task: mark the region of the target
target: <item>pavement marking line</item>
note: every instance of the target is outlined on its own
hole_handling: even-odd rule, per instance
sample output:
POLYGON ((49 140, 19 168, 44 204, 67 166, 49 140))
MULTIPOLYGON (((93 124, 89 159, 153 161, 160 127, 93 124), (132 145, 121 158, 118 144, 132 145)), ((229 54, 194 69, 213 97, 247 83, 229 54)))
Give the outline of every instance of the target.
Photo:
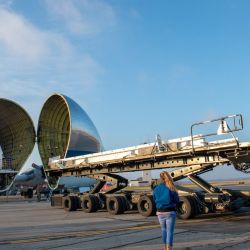
POLYGON ((33 236, 37 238, 25 239, 14 240, 4 241, 0 241, 0 245, 14 244, 27 243, 31 243, 35 242, 46 241, 55 239, 59 239, 67 237, 73 237, 88 236, 92 236, 117 232, 129 230, 141 230, 158 228, 161 227, 157 224, 158 225, 149 225, 135 226, 131 227, 114 229, 108 230, 90 231, 80 232, 76 232, 60 233, 45 237, 43 236, 39 237, 33 236))

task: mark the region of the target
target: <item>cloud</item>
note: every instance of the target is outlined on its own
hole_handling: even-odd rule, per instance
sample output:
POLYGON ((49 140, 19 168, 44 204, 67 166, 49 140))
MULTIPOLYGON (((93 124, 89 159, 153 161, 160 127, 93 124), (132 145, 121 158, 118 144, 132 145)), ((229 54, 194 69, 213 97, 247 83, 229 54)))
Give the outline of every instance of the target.
POLYGON ((40 96, 46 96, 52 92, 72 93, 72 90, 83 89, 85 93, 96 85, 99 74, 103 72, 102 68, 89 53, 77 51, 68 39, 64 36, 55 32, 49 32, 42 30, 35 26, 24 17, 14 12, 7 8, 0 5, 0 22, 5 25, 0 25, 0 77, 1 97, 10 98, 17 98, 32 97, 37 98, 40 96))
POLYGON ((41 32, 39 32, 22 18, 19 16, 5 9, 1 8, 0 11, 0 22, 5 24, 0 26, 0 41, 4 47, 8 50, 7 53, 12 55, 21 56, 28 59, 34 59, 42 55, 46 54, 47 47, 44 43, 44 38, 41 32))
POLYGON ((0 62, 0 78, 1 96, 12 98, 24 97, 35 98, 42 96, 46 96, 52 92, 58 92, 75 94, 86 93, 95 87, 97 83, 97 77, 104 72, 102 68, 89 54, 81 55, 73 56, 67 60, 60 60, 60 58, 52 58, 45 63, 47 64, 38 64, 34 66, 20 63, 22 62, 10 59, 6 59, 2 62, 0 62))
POLYGON ((102 32, 105 32, 115 27, 117 21, 115 13, 112 6, 108 4, 103 1, 97 0, 52 0, 54 1, 48 0, 46 1, 48 10, 52 17, 59 21, 63 23, 67 30, 76 35, 84 35, 88 36, 91 35, 95 35, 102 32))
POLYGON ((23 17, 3 7, 0 7, 0 23, 5 24, 0 26, 0 44, 2 44, 1 53, 7 55, 18 58, 22 58, 22 61, 30 61, 35 62, 43 59, 49 56, 56 51, 59 51, 59 53, 66 53, 70 47, 68 43, 62 36, 55 34, 47 32, 42 31, 36 28, 23 17))

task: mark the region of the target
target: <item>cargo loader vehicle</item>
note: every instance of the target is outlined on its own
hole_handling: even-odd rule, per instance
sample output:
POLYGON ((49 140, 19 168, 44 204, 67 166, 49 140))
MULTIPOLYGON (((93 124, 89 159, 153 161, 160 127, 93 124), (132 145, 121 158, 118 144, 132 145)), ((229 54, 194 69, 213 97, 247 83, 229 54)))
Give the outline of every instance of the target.
MULTIPOLYGON (((97 184, 88 192, 84 193, 68 193, 52 195, 51 200, 51 205, 55 207, 61 207, 68 211, 72 211, 80 209, 87 213, 97 212, 99 210, 106 210, 111 214, 120 214, 130 210, 138 210, 141 215, 146 216, 154 215, 156 211, 151 189, 132 190, 127 188, 129 181, 118 173, 162 169, 168 171, 175 182, 187 178, 197 186, 197 189, 185 188, 181 186, 177 186, 180 199, 177 210, 178 216, 183 219, 187 219, 192 218, 200 214, 230 211, 236 210, 243 206, 250 206, 250 192, 242 192, 238 190, 219 188, 210 184, 201 177, 201 175, 219 166, 226 165, 229 167, 233 166, 237 170, 247 174, 250 173, 250 142, 242 142, 234 135, 243 129, 243 120, 241 114, 236 114, 193 124, 190 129, 190 136, 167 140, 162 140, 158 134, 155 142, 136 146, 73 157, 61 159, 51 159, 45 170, 50 185, 56 187, 56 184, 61 176, 86 176, 98 180, 97 184), (207 127, 212 128, 216 127, 215 131, 208 132, 200 134, 196 132, 207 127), (105 183, 111 183, 112 185, 108 190, 102 191, 105 183)), ((152 182, 152 188, 157 182, 152 182)))

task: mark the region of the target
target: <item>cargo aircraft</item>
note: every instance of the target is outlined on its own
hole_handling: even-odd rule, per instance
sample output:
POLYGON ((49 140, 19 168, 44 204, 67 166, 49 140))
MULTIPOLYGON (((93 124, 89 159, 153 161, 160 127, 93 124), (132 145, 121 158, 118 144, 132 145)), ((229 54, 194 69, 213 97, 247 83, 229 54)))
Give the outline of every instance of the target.
MULTIPOLYGON (((0 170, 0 180, 6 180, 0 184, 1 190, 3 192, 9 189, 13 184, 18 187, 22 187, 23 193, 26 196, 31 197, 33 193, 33 189, 39 185, 46 183, 46 178, 43 166, 48 166, 50 158, 56 157, 60 159, 67 157, 75 156, 99 152, 103 150, 102 142, 98 132, 94 124, 85 111, 72 99, 64 95, 55 93, 51 95, 45 102, 41 110, 36 131, 32 120, 27 112, 18 104, 10 100, 0 98, 0 145, 2 152, 4 164, 0 170), (37 143, 39 152, 42 162, 42 166, 33 164, 27 168, 24 164, 33 150, 35 143, 37 143)), ((85 187, 93 185, 98 181, 85 177, 78 177, 72 178, 64 177, 55 186, 50 188, 56 188, 58 184, 62 186, 78 186, 85 187)))

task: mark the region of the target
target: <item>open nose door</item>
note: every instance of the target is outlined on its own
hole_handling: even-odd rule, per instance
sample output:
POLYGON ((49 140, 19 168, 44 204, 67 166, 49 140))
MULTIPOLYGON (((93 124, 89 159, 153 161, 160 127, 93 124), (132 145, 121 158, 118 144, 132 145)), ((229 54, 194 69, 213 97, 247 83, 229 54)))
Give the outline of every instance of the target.
POLYGON ((34 147, 36 134, 33 122, 29 115, 21 106, 14 102, 6 99, 0 98, 0 145, 2 153, 0 157, 0 190, 6 189, 12 182, 15 176, 20 170, 31 153, 34 147))

